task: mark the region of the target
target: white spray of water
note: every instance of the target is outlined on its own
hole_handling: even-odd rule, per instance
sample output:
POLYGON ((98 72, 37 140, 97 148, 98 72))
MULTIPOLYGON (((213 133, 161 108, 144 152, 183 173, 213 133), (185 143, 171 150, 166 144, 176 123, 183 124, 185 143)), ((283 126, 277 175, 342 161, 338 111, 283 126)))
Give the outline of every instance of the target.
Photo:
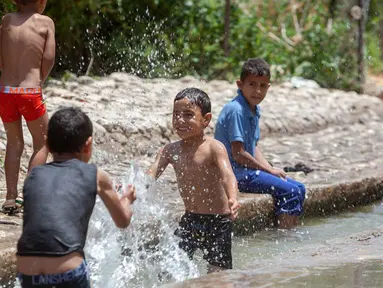
POLYGON ((94 287, 157 287, 162 284, 175 281, 181 281, 199 276, 199 272, 197 267, 178 246, 178 241, 174 233, 177 225, 170 211, 166 209, 162 198, 156 190, 152 180, 139 169, 137 165, 133 165, 130 174, 123 185, 130 184, 135 185, 137 192, 137 199, 133 206, 134 215, 131 224, 128 229, 123 230, 117 229, 102 202, 98 199, 90 222, 86 250, 87 259, 90 266, 91 277, 94 287))

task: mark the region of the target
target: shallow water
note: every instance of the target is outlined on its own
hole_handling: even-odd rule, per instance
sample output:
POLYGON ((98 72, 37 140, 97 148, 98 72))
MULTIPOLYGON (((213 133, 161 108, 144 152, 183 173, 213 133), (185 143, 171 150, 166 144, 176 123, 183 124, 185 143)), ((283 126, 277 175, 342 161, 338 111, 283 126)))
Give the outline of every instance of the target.
POLYGON ((383 279, 383 262, 376 260, 371 260, 358 263, 349 263, 335 268, 333 267, 318 267, 307 269, 304 274, 298 277, 293 277, 286 280, 273 283, 272 287, 291 288, 301 287, 324 288, 360 288, 364 287, 375 288, 382 287, 383 279))
POLYGON ((324 218, 314 218, 303 220, 303 226, 298 227, 295 231, 266 230, 258 232, 250 236, 240 237, 235 237, 233 241, 233 263, 235 268, 242 269, 251 264, 254 259, 262 259, 274 257, 281 255, 303 246, 322 243, 324 241, 348 235, 381 226, 383 222, 383 203, 378 202, 371 205, 357 208, 355 211, 334 215, 324 218))

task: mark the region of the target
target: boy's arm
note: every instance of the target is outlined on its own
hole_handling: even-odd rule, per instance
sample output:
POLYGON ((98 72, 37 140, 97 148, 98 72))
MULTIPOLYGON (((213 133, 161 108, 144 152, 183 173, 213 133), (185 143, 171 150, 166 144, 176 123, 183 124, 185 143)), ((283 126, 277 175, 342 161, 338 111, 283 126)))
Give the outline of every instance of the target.
POLYGON ((246 151, 242 142, 232 142, 231 145, 232 150, 233 158, 236 162, 245 167, 262 170, 275 176, 283 178, 286 178, 286 174, 283 170, 276 168, 272 167, 264 158, 261 152, 259 147, 256 147, 255 157, 246 151), (261 154, 261 158, 257 157, 261 154))
POLYGON ((40 165, 44 165, 46 163, 49 152, 49 150, 47 146, 45 144, 36 154, 35 156, 30 163, 28 173, 35 167, 40 165))
POLYGON ((103 171, 98 169, 97 174, 98 189, 98 193, 104 203, 116 225, 119 228, 126 228, 130 223, 132 215, 132 211, 130 206, 135 200, 135 187, 129 187, 128 191, 120 198, 118 193, 114 190, 112 182, 110 178, 107 173, 103 171))
POLYGON ((169 148, 167 147, 170 145, 167 145, 161 149, 157 155, 155 161, 152 165, 147 171, 147 175, 148 174, 157 180, 169 164, 168 151, 169 148))
POLYGON ((267 167, 268 170, 271 170, 272 168, 272 167, 269 163, 264 157, 261 151, 259 144, 257 143, 256 147, 255 148, 255 156, 254 158, 258 160, 263 166, 267 167))
POLYGON ((284 179, 286 178, 286 173, 282 170, 278 168, 276 168, 270 165, 270 164, 264 157, 258 144, 257 144, 255 148, 255 158, 263 164, 263 165, 268 167, 268 172, 278 177, 280 177, 284 179))
POLYGON ((258 159, 257 159, 245 150, 244 145, 242 142, 236 141, 231 143, 232 155, 234 160, 241 165, 252 169, 259 169, 270 173, 271 167, 270 165, 267 165, 258 159))
POLYGON ((49 75, 54 65, 55 59, 55 51, 56 47, 55 40, 55 26, 53 20, 48 17, 47 18, 47 32, 43 54, 42 60, 41 71, 42 83, 44 83, 49 75))
POLYGON ((231 144, 231 151, 233 159, 239 164, 245 167, 253 169, 260 169, 268 172, 268 167, 256 159, 249 153, 245 150, 244 146, 244 142, 246 138, 246 133, 244 126, 245 119, 242 110, 237 110, 232 112, 228 115, 227 124, 228 138, 231 144))
POLYGON ((236 178, 233 172, 227 152, 225 146, 220 142, 215 140, 213 143, 213 147, 212 151, 214 156, 215 163, 219 169, 222 183, 229 201, 229 207, 232 213, 233 221, 236 217, 238 212, 239 205, 237 200, 238 194, 238 187, 236 178))

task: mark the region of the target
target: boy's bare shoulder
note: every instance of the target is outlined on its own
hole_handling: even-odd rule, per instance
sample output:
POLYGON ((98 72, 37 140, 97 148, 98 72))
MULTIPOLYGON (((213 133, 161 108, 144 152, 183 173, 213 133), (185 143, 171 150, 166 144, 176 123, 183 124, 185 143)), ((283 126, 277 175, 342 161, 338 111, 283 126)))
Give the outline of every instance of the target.
POLYGON ((43 24, 47 25, 47 28, 54 28, 55 26, 54 22, 49 16, 38 14, 36 14, 32 17, 35 17, 35 19, 43 24))
POLYGON ((206 141, 212 151, 218 151, 222 149, 226 149, 224 145, 219 141, 212 137, 206 137, 206 141))
POLYGON ((162 149, 162 153, 165 153, 167 155, 171 155, 175 153, 179 150, 180 145, 180 141, 176 141, 178 142, 171 142, 165 145, 162 149))
POLYGON ((9 14, 5 14, 1 19, 1 24, 4 25, 8 24, 11 18, 13 13, 7 13, 9 14))

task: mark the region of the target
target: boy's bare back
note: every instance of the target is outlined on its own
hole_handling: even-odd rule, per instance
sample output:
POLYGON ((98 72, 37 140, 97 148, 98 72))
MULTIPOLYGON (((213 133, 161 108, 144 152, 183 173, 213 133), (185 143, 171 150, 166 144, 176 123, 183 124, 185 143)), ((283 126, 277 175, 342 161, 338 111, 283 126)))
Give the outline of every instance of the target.
POLYGON ((2 20, 0 39, 0 69, 3 71, 0 79, 0 85, 6 86, 23 87, 33 87, 42 86, 54 64, 55 54, 55 36, 54 38, 55 29, 53 21, 49 17, 36 13, 16 12, 5 15, 2 20))
POLYGON ((207 214, 229 214, 231 213, 223 184, 222 176, 226 173, 232 173, 229 162, 225 163, 225 158, 221 154, 227 152, 221 143, 210 137, 204 137, 203 141, 193 147, 188 146, 182 141, 171 143, 165 146, 161 154, 165 162, 172 164, 176 173, 177 181, 181 196, 184 202, 186 211, 194 213, 207 214))

